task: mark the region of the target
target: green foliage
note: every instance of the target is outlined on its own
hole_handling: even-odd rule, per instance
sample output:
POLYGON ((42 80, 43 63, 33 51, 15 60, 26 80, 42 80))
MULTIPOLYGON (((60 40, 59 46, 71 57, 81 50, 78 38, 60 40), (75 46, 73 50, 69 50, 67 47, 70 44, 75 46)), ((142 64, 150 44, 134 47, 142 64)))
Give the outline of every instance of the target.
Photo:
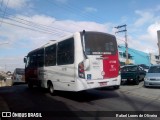
POLYGON ((0 80, 4 80, 6 78, 4 76, 0 75, 0 80))

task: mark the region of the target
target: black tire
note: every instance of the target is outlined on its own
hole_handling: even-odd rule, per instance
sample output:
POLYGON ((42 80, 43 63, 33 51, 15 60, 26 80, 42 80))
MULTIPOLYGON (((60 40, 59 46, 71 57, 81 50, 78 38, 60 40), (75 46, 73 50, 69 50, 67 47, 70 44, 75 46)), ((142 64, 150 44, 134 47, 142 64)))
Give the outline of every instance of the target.
POLYGON ((54 89, 53 85, 50 81, 48 84, 48 89, 50 94, 53 95, 54 95, 55 92, 54 89))
POLYGON ((122 81, 122 79, 120 84, 123 85, 128 81, 122 81))
POLYGON ((28 87, 29 89, 33 89, 33 83, 30 81, 28 81, 28 87))
POLYGON ((136 84, 134 85, 139 85, 139 77, 137 77, 134 82, 136 84))
POLYGON ((147 88, 150 86, 146 86, 144 82, 144 87, 147 88))
POLYGON ((119 89, 120 87, 120 85, 117 85, 112 87, 115 89, 119 89))

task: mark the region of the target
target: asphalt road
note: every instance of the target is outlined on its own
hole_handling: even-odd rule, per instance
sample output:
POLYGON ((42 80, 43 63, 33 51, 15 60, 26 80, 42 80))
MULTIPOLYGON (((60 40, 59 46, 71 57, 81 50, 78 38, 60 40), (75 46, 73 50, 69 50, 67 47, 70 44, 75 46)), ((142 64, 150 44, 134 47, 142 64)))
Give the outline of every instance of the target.
MULTIPOLYGON (((28 89, 27 85, 23 84, 24 85, 15 85, 11 87, 6 87, 0 88, 0 95, 6 102, 9 107, 10 111, 17 113, 33 112, 37 112, 42 114, 42 118, 38 118, 36 119, 52 120, 57 119, 70 120, 74 119, 79 120, 83 119, 90 120, 94 120, 123 119, 143 119, 147 120, 156 119, 160 119, 153 117, 137 118, 137 116, 132 117, 132 116, 120 118, 121 117, 115 118, 116 114, 125 115, 129 110, 128 114, 134 114, 139 115, 138 111, 143 112, 148 114, 147 111, 160 111, 160 95, 159 88, 143 88, 143 82, 141 82, 140 85, 125 85, 121 86, 119 90, 115 90, 111 88, 107 88, 91 90, 84 92, 77 93, 73 92, 57 92, 56 95, 52 96, 45 89, 39 88, 35 88, 32 90, 28 89), (134 112, 129 113, 133 110, 134 112), (110 111, 112 112, 105 112, 110 111)), ((26 120, 29 118, 23 118, 17 117, 19 118, 6 118, 12 120, 26 120)), ((157 114, 157 112, 149 112, 149 114, 157 114)), ((34 120, 36 118, 31 118, 34 120)))

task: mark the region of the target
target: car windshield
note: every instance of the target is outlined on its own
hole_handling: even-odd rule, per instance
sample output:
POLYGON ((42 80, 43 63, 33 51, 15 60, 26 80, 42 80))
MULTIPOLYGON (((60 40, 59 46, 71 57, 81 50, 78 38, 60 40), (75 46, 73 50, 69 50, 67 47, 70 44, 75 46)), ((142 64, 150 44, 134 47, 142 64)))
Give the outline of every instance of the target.
POLYGON ((125 66, 127 67, 123 67, 121 70, 122 72, 133 71, 137 71, 137 66, 125 66))
POLYGON ((16 73, 20 75, 24 75, 24 69, 18 69, 17 68, 16 73))
POLYGON ((148 72, 149 73, 160 73, 160 66, 154 66, 150 67, 150 68, 148 72))
POLYGON ((142 64, 140 66, 145 69, 149 69, 149 66, 142 64))

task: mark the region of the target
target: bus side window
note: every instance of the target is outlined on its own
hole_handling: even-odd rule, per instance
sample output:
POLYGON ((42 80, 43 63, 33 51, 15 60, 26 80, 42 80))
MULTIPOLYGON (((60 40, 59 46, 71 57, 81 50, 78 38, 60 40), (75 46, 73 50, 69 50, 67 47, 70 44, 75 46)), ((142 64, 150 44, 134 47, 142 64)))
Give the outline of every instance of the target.
POLYGON ((38 67, 43 67, 44 63, 44 49, 42 49, 38 51, 37 54, 37 63, 38 67))
POLYGON ((45 49, 45 66, 52 66, 56 65, 56 44, 55 44, 51 46, 50 46, 45 49))
POLYGON ((69 39, 58 43, 58 47, 57 60, 57 64, 60 65, 73 64, 74 62, 74 39, 72 38, 69 39))
POLYGON ((30 58, 28 67, 32 67, 30 68, 35 67, 37 66, 36 53, 34 53, 30 55, 30 58))

